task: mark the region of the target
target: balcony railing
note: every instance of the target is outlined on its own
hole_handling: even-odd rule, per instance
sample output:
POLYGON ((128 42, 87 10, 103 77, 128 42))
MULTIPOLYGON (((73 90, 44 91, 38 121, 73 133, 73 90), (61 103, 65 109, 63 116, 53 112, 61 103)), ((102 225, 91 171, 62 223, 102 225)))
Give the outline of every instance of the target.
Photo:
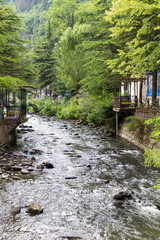
POLYGON ((132 102, 130 96, 115 96, 117 97, 113 97, 113 108, 116 109, 135 109, 137 106, 137 99, 136 99, 133 101, 132 102))

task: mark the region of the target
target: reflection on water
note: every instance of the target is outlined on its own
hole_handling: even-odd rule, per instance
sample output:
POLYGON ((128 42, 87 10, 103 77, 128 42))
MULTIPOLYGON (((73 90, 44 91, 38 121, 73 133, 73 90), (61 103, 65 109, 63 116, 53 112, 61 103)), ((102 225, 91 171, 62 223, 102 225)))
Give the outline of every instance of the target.
POLYGON ((75 126, 71 123, 60 120, 50 119, 44 117, 32 116, 25 125, 32 125, 35 132, 19 133, 19 139, 16 148, 8 150, 13 152, 13 156, 10 158, 11 164, 31 163, 34 170, 28 175, 21 176, 21 174, 16 173, 17 180, 1 180, 0 189, 0 240, 63 240, 67 239, 74 240, 78 239, 89 240, 111 240, 160 239, 160 212, 156 206, 159 202, 160 191, 150 188, 159 176, 159 171, 156 169, 144 167, 144 162, 143 155, 138 148, 120 139, 111 138, 103 139, 97 134, 95 130, 84 126, 75 126), (126 188, 134 191, 134 198, 119 205, 113 198, 115 194, 126 188), (37 216, 31 217, 26 214, 26 206, 34 202, 39 203, 44 209, 43 214, 37 216), (45 169, 41 172, 36 169, 37 165, 44 162, 50 162, 54 165, 53 169, 45 169), (13 207, 22 206, 21 213, 14 216, 10 216, 10 209, 13 207), (37 149, 44 152, 41 154, 30 154, 32 149, 37 149), (31 159, 34 156, 36 160, 31 159))

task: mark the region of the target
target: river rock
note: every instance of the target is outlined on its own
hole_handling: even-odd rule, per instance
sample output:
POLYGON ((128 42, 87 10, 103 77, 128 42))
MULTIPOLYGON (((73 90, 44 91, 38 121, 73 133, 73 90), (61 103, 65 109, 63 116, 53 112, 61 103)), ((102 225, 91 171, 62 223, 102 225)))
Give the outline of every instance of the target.
POLYGON ((44 152, 42 150, 36 149, 32 149, 30 152, 30 154, 34 155, 35 154, 42 154, 44 152))
POLYGON ((45 167, 49 169, 54 168, 53 164, 49 162, 44 162, 43 165, 44 163, 45 167))
POLYGON ((76 179, 78 177, 74 176, 68 176, 64 178, 68 180, 76 179))
POLYGON ((29 174, 29 171, 26 169, 22 169, 21 172, 21 174, 25 174, 23 175, 28 174, 29 174))
POLYGON ((16 176, 12 176, 12 179, 15 180, 19 180, 22 179, 16 176))
POLYGON ((114 199, 119 200, 132 199, 132 196, 133 192, 128 190, 124 191, 122 191, 115 195, 114 198, 114 199))
POLYGON ((34 157, 32 157, 31 160, 34 161, 37 159, 34 157))
POLYGON ((28 168, 26 169, 30 172, 34 171, 34 168, 28 168))
POLYGON ((93 167, 89 164, 88 166, 87 164, 87 168, 91 168, 93 167))
POLYGON ((18 166, 12 166, 12 169, 15 171, 21 171, 22 169, 22 167, 18 166))
POLYGON ((31 167, 32 165, 32 163, 22 163, 21 166, 26 167, 31 167))
POLYGON ((11 165, 5 165, 4 168, 4 170, 9 171, 11 170, 11 165))
POLYGON ((110 180, 105 179, 101 179, 101 183, 106 184, 110 183, 110 180))
POLYGON ((10 175, 6 173, 2 173, 2 177, 1 175, 2 179, 7 179, 11 176, 10 175))
POLYGON ((26 212, 27 213, 30 215, 32 215, 32 216, 41 214, 43 211, 43 209, 39 204, 33 203, 31 204, 30 204, 26 212))
POLYGON ((42 164, 38 164, 36 167, 37 169, 42 170, 44 169, 44 165, 42 164))
POLYGON ((20 213, 21 209, 21 207, 15 207, 10 210, 10 214, 14 216, 20 213))

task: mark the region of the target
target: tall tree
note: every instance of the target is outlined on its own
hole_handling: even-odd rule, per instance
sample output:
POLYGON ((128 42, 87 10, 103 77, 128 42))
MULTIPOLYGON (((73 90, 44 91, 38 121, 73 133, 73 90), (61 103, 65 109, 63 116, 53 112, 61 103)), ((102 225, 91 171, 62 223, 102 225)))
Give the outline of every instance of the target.
POLYGON ((80 81, 84 78, 85 74, 85 70, 83 66, 84 62, 85 54, 81 46, 86 30, 86 26, 76 26, 76 25, 72 28, 68 28, 58 42, 55 47, 55 51, 57 70, 57 78, 61 80, 61 82, 65 84, 66 88, 70 90, 70 91, 74 91, 77 94, 80 88, 80 81))
POLYGON ((160 57, 160 26, 159 28, 160 17, 159 13, 160 9, 160 5, 158 0, 131 0, 133 1, 125 0, 113 0, 113 6, 110 11, 106 12, 106 20, 112 23, 114 27, 110 28, 111 33, 112 31, 111 37, 116 40, 125 39, 125 47, 122 49, 119 48, 117 57, 108 61, 108 63, 111 69, 125 76, 129 74, 138 77, 142 77, 146 71, 153 71, 153 87, 152 100, 153 106, 156 102, 157 84, 157 72, 159 69, 160 57))
POLYGON ((69 27, 73 28, 75 22, 74 17, 75 10, 77 9, 79 4, 78 4, 76 0, 54 0, 51 7, 50 8, 48 14, 48 16, 51 20, 51 25, 54 33, 54 37, 57 41, 58 40, 64 31, 69 27))
POLYGON ((101 94, 103 90, 111 89, 113 86, 113 79, 115 76, 108 67, 106 63, 108 59, 112 58, 116 53, 116 49, 115 44, 109 37, 110 33, 109 28, 112 25, 104 20, 105 11, 110 9, 111 1, 97 0, 93 1, 89 1, 84 4, 80 5, 79 9, 76 12, 75 16, 78 23, 81 24, 87 23, 90 27, 88 29, 88 33, 83 40, 83 50, 85 53, 85 62, 84 67, 86 71, 85 77, 81 80, 81 84, 83 88, 91 93, 101 94))
POLYGON ((25 49, 23 45, 24 43, 19 37, 22 25, 20 19, 14 12, 10 7, 4 5, 3 1, 0 0, 0 63, 1 73, 0 71, 1 83, 4 78, 4 82, 8 81, 12 82, 12 78, 16 80, 17 77, 21 77, 22 69, 22 65, 20 59, 22 53, 25 49))

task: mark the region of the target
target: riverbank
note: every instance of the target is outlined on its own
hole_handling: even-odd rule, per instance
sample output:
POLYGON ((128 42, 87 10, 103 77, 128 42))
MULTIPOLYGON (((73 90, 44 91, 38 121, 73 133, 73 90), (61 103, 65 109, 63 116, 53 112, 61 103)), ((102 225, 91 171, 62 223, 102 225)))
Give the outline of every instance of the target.
POLYGON ((24 120, 22 119, 17 118, 19 119, 17 119, 9 118, 7 119, 1 119, 0 124, 0 146, 7 145, 13 145, 15 144, 17 140, 16 133, 16 129, 20 124, 24 122, 24 120))
POLYGON ((128 122, 126 119, 121 125, 119 129, 119 136, 137 146, 141 149, 145 150, 148 149, 160 149, 160 142, 158 141, 155 142, 155 139, 151 137, 152 128, 151 128, 147 125, 142 125, 131 131, 130 132, 128 126, 128 122))

